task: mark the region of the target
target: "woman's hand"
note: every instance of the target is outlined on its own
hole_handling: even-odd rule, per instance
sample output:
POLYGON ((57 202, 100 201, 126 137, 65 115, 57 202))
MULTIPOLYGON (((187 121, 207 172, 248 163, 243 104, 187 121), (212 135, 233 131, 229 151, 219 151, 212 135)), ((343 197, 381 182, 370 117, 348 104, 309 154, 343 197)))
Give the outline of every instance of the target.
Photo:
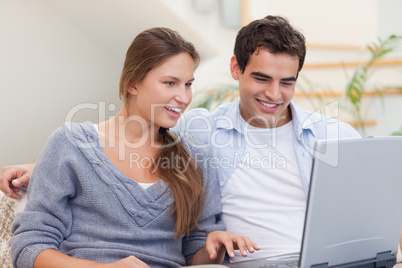
POLYGON ((198 251, 193 258, 190 265, 209 264, 218 264, 223 263, 225 256, 225 252, 228 252, 229 256, 234 257, 235 255, 234 250, 239 250, 243 256, 247 256, 247 251, 252 253, 256 250, 260 249, 254 242, 247 237, 237 235, 233 233, 222 231, 217 231, 209 233, 207 237, 205 247, 198 251))
POLYGON ((21 187, 27 187, 33 170, 35 165, 33 164, 26 164, 24 165, 6 166, 2 168, 1 172, 0 183, 0 190, 4 192, 8 196, 18 200, 22 198, 18 193, 21 187))
POLYGON ((216 231, 212 232, 208 235, 205 248, 207 250, 211 260, 218 258, 223 258, 226 251, 231 258, 235 256, 234 250, 239 250, 242 256, 247 256, 247 252, 254 253, 255 251, 260 249, 254 242, 247 237, 237 235, 233 233, 222 231, 216 231))

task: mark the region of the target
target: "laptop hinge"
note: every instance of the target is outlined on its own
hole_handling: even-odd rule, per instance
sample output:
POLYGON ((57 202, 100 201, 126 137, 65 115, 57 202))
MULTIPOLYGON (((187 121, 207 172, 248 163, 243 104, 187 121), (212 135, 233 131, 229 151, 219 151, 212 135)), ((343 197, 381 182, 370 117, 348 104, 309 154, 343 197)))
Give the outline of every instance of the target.
POLYGON ((376 268, 381 267, 390 268, 388 267, 393 267, 396 263, 396 257, 394 253, 393 255, 391 251, 387 251, 387 252, 378 253, 376 259, 376 268))
POLYGON ((389 268, 393 267, 396 263, 396 256, 390 251, 386 251, 388 252, 384 252, 378 253, 375 259, 373 259, 357 262, 341 265, 333 266, 329 266, 329 264, 327 263, 318 264, 316 265, 312 265, 311 268, 326 268, 330 267, 337 268, 352 268, 350 267, 359 268, 389 268))

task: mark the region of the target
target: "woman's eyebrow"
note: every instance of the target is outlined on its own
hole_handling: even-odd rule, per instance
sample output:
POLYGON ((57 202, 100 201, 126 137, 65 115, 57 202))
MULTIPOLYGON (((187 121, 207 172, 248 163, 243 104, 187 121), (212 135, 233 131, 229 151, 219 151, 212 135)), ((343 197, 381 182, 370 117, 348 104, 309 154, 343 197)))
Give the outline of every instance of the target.
MULTIPOLYGON (((175 81, 179 81, 181 80, 177 77, 173 76, 163 76, 162 79, 169 79, 175 81)), ((187 81, 188 82, 192 82, 196 79, 194 78, 192 78, 187 81)))
POLYGON ((164 76, 161 78, 166 79, 170 79, 175 81, 179 81, 180 79, 174 76, 164 76))

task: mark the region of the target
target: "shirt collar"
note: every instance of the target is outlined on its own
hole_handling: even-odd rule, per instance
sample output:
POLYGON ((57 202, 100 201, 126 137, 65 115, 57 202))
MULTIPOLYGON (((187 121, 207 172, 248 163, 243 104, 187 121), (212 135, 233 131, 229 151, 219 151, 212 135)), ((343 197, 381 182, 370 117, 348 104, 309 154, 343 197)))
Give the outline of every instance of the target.
POLYGON ((244 130, 244 125, 245 123, 240 113, 240 98, 239 98, 234 101, 234 102, 230 104, 226 110, 224 115, 221 116, 221 119, 217 118, 216 119, 216 127, 222 129, 230 130, 234 129, 238 132, 243 134, 244 130))
POLYGON ((314 123, 317 121, 312 119, 312 113, 306 111, 296 106, 293 101, 289 104, 289 106, 292 114, 292 118, 294 129, 295 134, 299 141, 300 140, 301 140, 303 132, 305 131, 309 131, 311 132, 313 136, 315 136, 315 132, 314 123))

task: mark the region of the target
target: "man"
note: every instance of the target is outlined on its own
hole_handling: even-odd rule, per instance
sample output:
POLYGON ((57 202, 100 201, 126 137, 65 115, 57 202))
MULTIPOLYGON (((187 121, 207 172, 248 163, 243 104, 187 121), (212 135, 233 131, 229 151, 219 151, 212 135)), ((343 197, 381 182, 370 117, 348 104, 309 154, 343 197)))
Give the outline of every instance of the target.
MULTIPOLYGON (((304 36, 291 26, 286 19, 276 16, 267 16, 266 18, 252 22, 240 30, 235 41, 234 55, 231 59, 230 68, 232 77, 239 82, 240 100, 218 107, 212 114, 204 109, 194 109, 187 112, 176 127, 193 135, 209 146, 214 157, 210 163, 219 169, 219 181, 223 212, 222 218, 228 231, 247 236, 258 244, 261 249, 248 258, 255 258, 300 251, 305 212, 315 141, 319 139, 329 139, 360 136, 358 132, 348 125, 298 108, 291 102, 294 95, 298 73, 302 69, 306 53, 304 36)), ((245 260, 238 254, 232 261, 245 260)))
MULTIPOLYGON (((240 99, 232 103, 221 105, 212 114, 204 109, 194 109, 184 114, 180 122, 175 128, 195 136, 202 142, 196 145, 211 147, 213 158, 209 163, 219 169, 219 181, 223 210, 223 219, 228 231, 249 236, 262 249, 249 257, 254 258, 300 251, 306 204, 315 141, 319 139, 328 139, 359 136, 358 132, 348 125, 301 109, 292 103, 298 74, 303 66, 306 52, 304 36, 291 26, 287 20, 278 16, 268 16, 262 19, 254 21, 240 30, 236 39, 234 54, 230 63, 231 76, 239 82, 240 99)), ((11 197, 19 199, 18 188, 12 190, 8 187, 10 180, 15 187, 26 185, 29 179, 32 166, 3 167, 0 183, 1 190, 11 197)), ((239 253, 232 261, 244 260, 239 253)))

